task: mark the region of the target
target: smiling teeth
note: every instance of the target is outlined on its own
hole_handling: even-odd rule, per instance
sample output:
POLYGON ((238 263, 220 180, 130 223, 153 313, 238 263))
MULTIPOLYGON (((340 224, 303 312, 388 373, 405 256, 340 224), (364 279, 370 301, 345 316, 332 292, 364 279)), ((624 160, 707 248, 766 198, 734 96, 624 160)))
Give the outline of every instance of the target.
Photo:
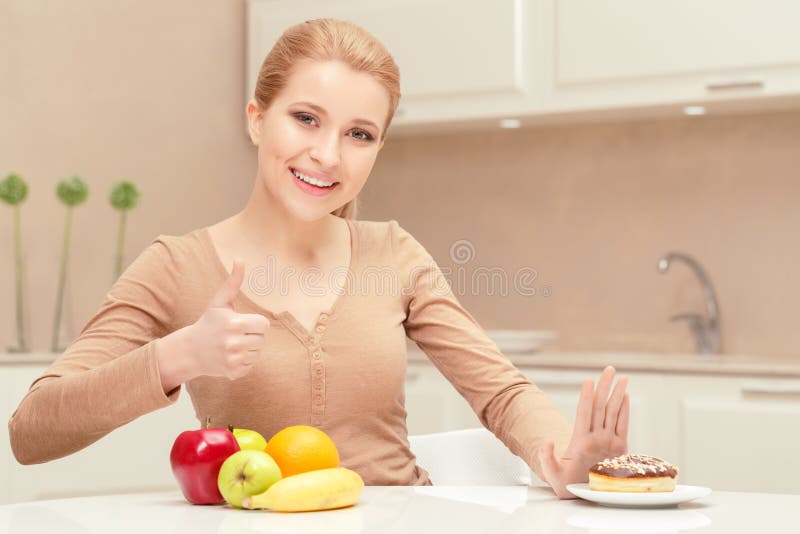
POLYGON ((334 182, 327 182, 310 177, 304 175, 293 169, 292 168, 292 173, 298 178, 303 181, 319 187, 328 187, 332 186, 334 182))

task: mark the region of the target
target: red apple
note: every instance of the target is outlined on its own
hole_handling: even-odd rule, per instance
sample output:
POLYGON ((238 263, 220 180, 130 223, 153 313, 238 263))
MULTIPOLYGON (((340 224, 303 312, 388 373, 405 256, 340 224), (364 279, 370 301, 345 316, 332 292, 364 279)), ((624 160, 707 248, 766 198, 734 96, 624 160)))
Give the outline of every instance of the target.
POLYGON ((171 468, 186 499, 193 504, 221 504, 225 502, 218 488, 218 476, 221 465, 231 455, 241 449, 232 431, 225 428, 210 428, 210 416, 206 421, 206 427, 196 430, 185 431, 178 435, 173 445, 170 456, 171 468))

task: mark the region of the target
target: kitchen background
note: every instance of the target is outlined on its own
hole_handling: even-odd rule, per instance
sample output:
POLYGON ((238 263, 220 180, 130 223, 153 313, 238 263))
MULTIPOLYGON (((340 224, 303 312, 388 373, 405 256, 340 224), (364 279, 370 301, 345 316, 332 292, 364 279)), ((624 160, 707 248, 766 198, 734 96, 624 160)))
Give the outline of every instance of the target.
MULTIPOLYGON (((781 376, 800 377, 798 328, 800 195, 800 101, 764 98, 752 104, 697 116, 684 116, 682 104, 655 111, 616 110, 523 120, 523 129, 501 129, 495 124, 392 130, 362 195, 360 219, 396 219, 429 250, 444 269, 502 268, 510 274, 525 266, 537 270, 536 296, 461 293, 458 298, 486 329, 530 329, 554 331, 560 336, 548 345, 549 359, 517 361, 567 414, 573 413, 581 381, 611 362, 631 376, 632 448, 665 457, 681 466, 684 482, 734 490, 795 491, 795 472, 785 465, 754 464, 730 471, 725 459, 761 456, 768 441, 773 457, 790 456, 800 445, 800 385, 781 376), (659 257, 672 249, 696 256, 711 276, 721 305, 723 358, 699 358, 686 322, 669 322, 675 313, 706 313, 701 288, 691 271, 679 263, 662 275, 655 269, 659 257), (463 265, 453 259, 452 246, 467 239, 476 256, 463 265)), ((129 264, 158 234, 180 235, 232 215, 244 205, 254 180, 256 152, 245 132, 244 110, 248 71, 247 4, 244 0, 98 1, 0 0, 0 177, 18 172, 32 187, 22 212, 28 338, 35 353, 49 352, 64 214, 54 190, 58 180, 79 173, 90 185, 89 201, 76 209, 61 341, 72 340, 100 305, 112 281, 117 219, 107 200, 112 185, 125 178, 138 184, 141 204, 129 214, 125 264, 129 264)), ((175 487, 164 456, 178 431, 197 424, 187 394, 176 406, 140 418, 70 457, 34 467, 15 463, 5 433, 0 436, 0 502, 175 487), (142 461, 119 462, 120 453, 142 461), (102 479, 83 475, 103 472, 102 479)), ((475 417, 435 368, 418 358, 410 362, 407 395, 411 433, 475 426, 475 417)), ((15 342, 12 210, 0 205, 0 352, 15 342)), ((2 413, 8 418, 52 354, 0 362, 2 413)), ((469 6, 516 7, 588 6, 572 0, 529 0, 487 3, 470 0, 469 6)), ((309 9, 325 3, 274 1, 275 9, 309 9)), ((439 0, 428 7, 441 13, 449 4, 439 0)), ((672 2, 659 9, 677 9, 687 2, 672 2)), ((800 93, 795 51, 795 96, 800 93)), ((702 5, 722 6, 726 2, 707 0, 702 5)), ((326 5, 355 5, 344 0, 326 5)))
MULTIPOLYGON (((680 264, 661 276, 655 266, 660 255, 675 248, 693 254, 709 272, 720 300, 724 352, 793 357, 797 355, 800 249, 794 242, 800 223, 800 149, 800 110, 792 109, 713 116, 610 120, 538 126, 520 129, 390 135, 361 196, 361 219, 397 219, 427 247, 443 268, 501 267, 510 273, 527 266, 537 270, 537 296, 467 291, 458 297, 485 328, 557 330, 559 350, 642 350, 656 352, 692 352, 695 345, 685 322, 669 322, 670 315, 686 311, 704 312, 702 291, 690 271, 680 264), (476 257, 465 265, 453 262, 449 248, 462 238, 471 241, 476 257)), ((177 235, 222 219, 243 207, 254 178, 255 151, 244 131, 245 55, 245 1, 207 2, 69 2, 4 0, 0 31, 8 45, 0 48, 3 74, 0 139, 2 173, 18 172, 32 187, 22 211, 29 335, 35 351, 49 348, 64 213, 54 193, 56 181, 77 172, 91 187, 88 203, 76 209, 62 339, 73 339, 99 306, 111 281, 117 218, 106 199, 113 184, 124 178, 139 184, 142 202, 129 216, 126 265, 160 233, 177 235)), ((0 240, 7 245, 0 261, 1 342, 6 346, 15 340, 11 210, 0 211, 0 240)))

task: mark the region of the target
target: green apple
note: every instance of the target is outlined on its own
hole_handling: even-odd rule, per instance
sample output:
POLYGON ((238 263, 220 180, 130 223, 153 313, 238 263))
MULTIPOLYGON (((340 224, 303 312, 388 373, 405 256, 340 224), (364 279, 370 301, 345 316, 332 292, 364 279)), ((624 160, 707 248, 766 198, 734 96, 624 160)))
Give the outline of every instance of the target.
POLYGON ((257 450, 264 451, 266 447, 267 442, 261 434, 255 431, 247 429, 235 428, 232 431, 236 440, 238 443, 241 450, 257 450))
POLYGON ((247 449, 238 451, 229 456, 223 463, 218 474, 218 489, 227 502, 236 508, 242 508, 242 500, 246 497, 262 493, 267 490, 270 486, 282 478, 281 470, 272 457, 262 450, 247 449))

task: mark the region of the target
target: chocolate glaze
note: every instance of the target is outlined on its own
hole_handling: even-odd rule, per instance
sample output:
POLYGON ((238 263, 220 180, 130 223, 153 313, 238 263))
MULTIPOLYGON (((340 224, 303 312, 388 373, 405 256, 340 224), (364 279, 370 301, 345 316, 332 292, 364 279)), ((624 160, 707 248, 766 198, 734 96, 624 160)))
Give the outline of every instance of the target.
POLYGON ((596 464, 590 468, 590 472, 616 478, 638 478, 665 477, 676 478, 679 469, 659 458, 645 455, 632 454, 628 454, 610 459, 606 459, 596 464))

